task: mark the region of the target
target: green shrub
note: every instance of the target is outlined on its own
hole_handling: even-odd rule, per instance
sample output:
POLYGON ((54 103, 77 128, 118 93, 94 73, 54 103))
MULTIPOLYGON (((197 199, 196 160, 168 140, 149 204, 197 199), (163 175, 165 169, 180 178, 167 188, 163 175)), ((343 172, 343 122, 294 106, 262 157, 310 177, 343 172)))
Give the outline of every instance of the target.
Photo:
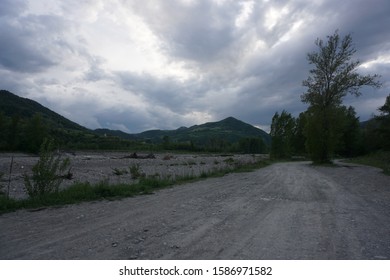
POLYGON ((58 191, 60 185, 63 180, 70 172, 64 173, 65 170, 69 167, 70 163, 69 158, 62 159, 60 155, 56 155, 54 152, 54 145, 52 141, 45 139, 40 148, 40 157, 38 161, 32 168, 32 176, 24 174, 25 189, 30 197, 35 197, 40 196, 58 191))
POLYGON ((137 179, 143 177, 145 177, 145 174, 141 172, 141 170, 139 164, 132 164, 129 168, 129 169, 132 179, 137 179))

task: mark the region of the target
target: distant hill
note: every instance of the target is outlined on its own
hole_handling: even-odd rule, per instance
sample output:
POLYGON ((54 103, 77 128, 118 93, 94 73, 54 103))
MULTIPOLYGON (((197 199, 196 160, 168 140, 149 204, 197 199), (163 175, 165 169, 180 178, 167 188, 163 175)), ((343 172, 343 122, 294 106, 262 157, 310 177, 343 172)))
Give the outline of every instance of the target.
POLYGON ((191 141, 196 144, 201 145, 213 139, 222 139, 231 143, 239 141, 242 138, 262 138, 266 144, 270 144, 271 140, 271 136, 262 130, 244 122, 231 117, 227 118, 217 122, 209 122, 204 124, 192 126, 188 128, 184 127, 174 130, 152 130, 133 135, 140 139, 147 139, 154 142, 162 142, 165 137, 169 137, 169 141, 180 142, 191 141))
POLYGON ((43 106, 37 102, 29 99, 20 97, 6 90, 0 90, 0 112, 5 118, 3 121, 3 128, 0 137, 0 150, 24 150, 26 146, 32 141, 27 137, 33 137, 37 138, 33 146, 29 147, 27 151, 36 151, 42 138, 48 135, 56 139, 64 147, 78 149, 125 149, 141 145, 143 143, 147 143, 151 145, 168 143, 178 143, 170 147, 189 149, 196 147, 201 149, 217 145, 220 147, 226 147, 225 143, 232 144, 237 143, 242 139, 262 138, 264 143, 269 146, 271 139, 270 135, 260 129, 232 117, 216 122, 209 122, 204 124, 188 127, 181 127, 175 130, 151 130, 135 134, 129 134, 118 130, 102 129, 90 130, 72 121, 43 106), (41 118, 43 127, 39 136, 34 136, 30 129, 34 124, 33 118, 38 114, 41 118), (19 118, 17 128, 13 126, 12 121, 14 117, 19 118))

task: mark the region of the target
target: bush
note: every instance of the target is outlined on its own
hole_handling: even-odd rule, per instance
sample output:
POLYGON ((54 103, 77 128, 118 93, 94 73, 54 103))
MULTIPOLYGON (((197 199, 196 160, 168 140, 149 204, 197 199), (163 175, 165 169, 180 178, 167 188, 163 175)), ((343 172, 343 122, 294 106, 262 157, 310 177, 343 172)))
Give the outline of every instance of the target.
POLYGON ((141 170, 139 164, 132 164, 129 168, 129 169, 132 179, 136 179, 140 178, 145 177, 145 174, 141 172, 141 170))
POLYGON ((24 174, 25 189, 30 197, 36 197, 55 192, 58 192, 59 187, 62 181, 66 176, 66 174, 70 174, 69 169, 67 173, 63 172, 69 167, 70 163, 69 158, 63 159, 62 160, 61 155, 56 155, 54 152, 54 146, 53 141, 45 139, 42 144, 40 148, 40 158, 37 163, 33 166, 32 171, 33 173, 31 178, 28 174, 24 174))

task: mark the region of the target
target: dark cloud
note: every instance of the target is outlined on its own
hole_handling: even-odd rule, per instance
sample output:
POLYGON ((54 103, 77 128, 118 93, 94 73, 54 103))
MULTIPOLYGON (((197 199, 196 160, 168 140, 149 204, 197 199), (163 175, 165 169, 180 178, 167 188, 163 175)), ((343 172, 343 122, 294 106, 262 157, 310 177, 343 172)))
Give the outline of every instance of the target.
POLYGON ((20 0, 2 0, 1 2, 0 17, 5 16, 10 17, 8 16, 13 16, 17 15, 26 10, 27 6, 27 5, 26 1, 20 0))
POLYGON ((62 31, 65 27, 62 19, 55 16, 43 15, 37 16, 33 15, 19 16, 16 20, 5 16, 0 18, 0 38, 1 42, 0 65, 11 71, 24 72, 40 72, 56 64, 63 57, 59 57, 60 52, 68 45, 62 40, 62 31))
POLYGON ((381 90, 364 89, 361 98, 347 97, 344 104, 355 106, 362 120, 367 119, 383 102, 390 89, 388 78, 390 74, 390 16, 390 2, 386 0, 326 1, 287 0, 265 1, 213 1, 209 0, 187 1, 86 1, 51 1, 49 6, 33 6, 37 2, 3 0, 0 12, 0 75, 0 87, 43 101, 54 109, 75 121, 93 128, 106 127, 136 132, 153 128, 169 129, 233 116, 253 124, 266 126, 270 124, 273 113, 285 109, 296 116, 308 106, 300 101, 300 96, 305 90, 301 82, 307 78, 311 67, 306 60, 306 54, 316 50, 315 38, 325 39, 337 29, 342 36, 351 32, 357 50, 356 57, 363 65, 357 70, 364 74, 380 73, 384 86, 381 90))
POLYGON ((33 72, 40 71, 55 64, 47 57, 45 52, 38 46, 33 43, 32 40, 26 40, 29 35, 31 39, 31 35, 27 34, 7 24, 2 24, 0 28, 1 51, 0 54, 0 65, 11 71, 24 72, 33 72))
POLYGON ((155 33, 165 44, 165 50, 172 56, 186 59, 195 60, 199 62, 207 62, 216 58, 233 43, 234 39, 233 33, 235 16, 239 10, 238 2, 232 1, 225 5, 219 5, 215 2, 206 0, 194 1, 189 4, 178 1, 170 0, 166 1, 160 1, 157 5, 155 1, 132 2, 132 7, 136 12, 144 18, 146 22, 155 33))
POLYGON ((184 114, 194 109, 194 103, 196 103, 196 99, 200 99, 205 93, 206 88, 199 88, 203 84, 192 83, 192 88, 189 82, 183 83, 175 79, 154 77, 146 74, 139 74, 128 72, 117 72, 118 81, 124 89, 141 97, 147 105, 152 107, 157 106, 163 107, 172 112, 180 113, 184 114))

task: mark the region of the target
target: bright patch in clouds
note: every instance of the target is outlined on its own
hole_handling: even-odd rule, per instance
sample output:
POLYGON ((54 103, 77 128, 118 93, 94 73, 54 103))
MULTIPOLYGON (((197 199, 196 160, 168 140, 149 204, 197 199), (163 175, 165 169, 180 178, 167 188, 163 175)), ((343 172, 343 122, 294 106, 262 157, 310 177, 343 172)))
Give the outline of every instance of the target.
POLYGON ((265 25, 269 32, 270 31, 278 24, 278 22, 282 21, 285 16, 288 15, 289 11, 288 7, 286 6, 281 9, 272 7, 271 7, 268 11, 265 16, 265 25))

